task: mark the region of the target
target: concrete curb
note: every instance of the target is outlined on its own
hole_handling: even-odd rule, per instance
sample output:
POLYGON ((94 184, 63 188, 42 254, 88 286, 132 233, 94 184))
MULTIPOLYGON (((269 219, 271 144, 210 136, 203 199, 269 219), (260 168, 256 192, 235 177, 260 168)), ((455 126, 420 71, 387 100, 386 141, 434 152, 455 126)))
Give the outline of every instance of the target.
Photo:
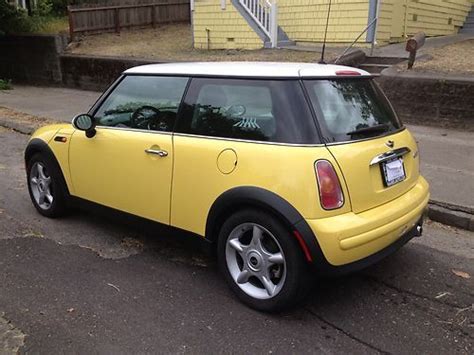
POLYGON ((1 117, 0 118, 0 126, 9 129, 13 130, 22 134, 31 135, 36 129, 36 127, 31 126, 21 122, 18 122, 14 120, 1 117))
MULTIPOLYGON (((444 224, 467 230, 474 231, 474 212, 470 207, 458 206, 441 202, 440 201, 430 200, 428 208, 428 217, 432 220, 444 224)), ((21 122, 17 122, 13 120, 0 117, 0 126, 13 130, 22 134, 30 135, 37 129, 21 122)))
POLYGON ((447 225, 471 231, 474 231, 474 214, 469 213, 462 211, 467 208, 459 205, 457 209, 452 209, 451 204, 449 207, 445 205, 441 205, 438 201, 431 201, 430 199, 428 211, 428 216, 431 220, 447 225))

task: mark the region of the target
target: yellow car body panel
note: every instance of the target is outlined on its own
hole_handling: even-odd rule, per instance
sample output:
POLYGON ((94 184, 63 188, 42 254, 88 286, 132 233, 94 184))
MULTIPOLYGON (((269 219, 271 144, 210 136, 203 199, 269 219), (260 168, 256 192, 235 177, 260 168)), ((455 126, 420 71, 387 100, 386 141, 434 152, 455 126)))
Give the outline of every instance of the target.
POLYGON ((342 214, 334 217, 312 220, 306 220, 317 238, 323 253, 329 263, 336 266, 347 264, 367 257, 387 247, 416 225, 422 216, 428 204, 429 196, 429 186, 425 179, 420 176, 414 187, 397 199, 373 209, 357 214, 353 212, 342 214))
POLYGON ((56 133, 58 131, 62 128, 69 127, 71 127, 71 125, 65 124, 57 124, 55 125, 50 125, 38 128, 31 136, 29 142, 33 139, 39 139, 43 141, 47 144, 49 143, 56 133))
POLYGON ((354 212, 359 213, 384 204, 400 196, 409 190, 417 183, 419 175, 419 157, 417 145, 412 136, 406 128, 400 132, 393 134, 389 136, 343 144, 329 145, 328 148, 336 159, 341 169, 350 193, 352 208, 354 212), (371 164, 372 159, 377 156, 397 148, 408 148, 409 152, 402 157, 406 176, 406 179, 389 187, 384 186, 381 173, 380 164, 371 164), (388 141, 393 142, 393 146, 387 146, 388 141))
POLYGON ((133 130, 113 129, 98 127, 96 136, 88 139, 83 131, 75 131, 71 139, 69 155, 69 164, 73 187, 76 196, 99 204, 165 224, 169 224, 170 201, 173 159, 172 135, 149 131, 147 132, 133 130), (169 153, 167 157, 162 158, 156 155, 146 154, 146 149, 162 149, 169 153))
POLYGON ((64 125, 55 133, 54 138, 59 137, 67 139, 65 142, 57 141, 54 139, 50 140, 49 146, 53 152, 58 162, 61 169, 70 194, 74 195, 75 193, 71 177, 69 166, 69 145, 74 129, 71 125, 64 125))
MULTIPOLYGON (((348 199, 340 209, 333 211, 325 211, 320 205, 314 166, 314 162, 319 159, 325 159, 330 161, 337 167, 333 158, 325 146, 311 147, 256 143, 210 138, 205 138, 175 135, 174 140, 175 156, 171 212, 171 224, 176 227, 204 235, 209 211, 214 202, 223 193, 233 188, 245 186, 254 186, 273 192, 287 201, 305 218, 318 218, 334 216, 351 210, 348 199), (237 157, 235 168, 231 173, 222 173, 218 167, 220 153, 229 149, 234 150, 237 157)), ((343 187, 346 197, 349 192, 343 187)))

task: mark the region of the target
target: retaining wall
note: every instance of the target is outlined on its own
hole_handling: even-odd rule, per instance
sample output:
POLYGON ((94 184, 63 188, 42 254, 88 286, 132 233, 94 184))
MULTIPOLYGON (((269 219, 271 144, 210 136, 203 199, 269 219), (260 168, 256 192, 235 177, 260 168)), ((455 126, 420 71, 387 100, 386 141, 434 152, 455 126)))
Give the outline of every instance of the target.
POLYGON ((40 84, 58 84, 62 83, 62 75, 59 60, 59 56, 63 51, 67 43, 66 37, 57 35, 10 35, 8 36, 0 36, 0 78, 13 80, 14 82, 40 84))
MULTIPOLYGON (((154 63, 150 60, 138 59, 72 55, 63 54, 66 42, 64 37, 51 35, 18 35, 12 36, 0 37, 0 78, 11 79, 16 83, 51 85, 61 85, 90 90, 104 90, 126 69, 140 65, 154 63)), ((378 80, 403 120, 408 123, 459 128, 474 131, 474 80, 467 77, 457 77, 409 72, 399 73, 392 68, 384 71, 378 80)), ((363 61, 364 53, 359 50, 342 59, 341 64, 356 65, 363 61)))
POLYGON ((90 56, 70 55, 62 55, 60 58, 60 64, 62 71, 62 81, 64 85, 81 89, 103 91, 112 83, 113 83, 124 70, 136 66, 153 63, 153 61, 148 60, 134 59, 90 56))
POLYGON ((384 71, 378 80, 397 111, 404 121, 408 123, 463 129, 474 131, 474 78, 460 77, 444 75, 438 73, 434 74, 410 72, 397 73, 393 68, 384 71))

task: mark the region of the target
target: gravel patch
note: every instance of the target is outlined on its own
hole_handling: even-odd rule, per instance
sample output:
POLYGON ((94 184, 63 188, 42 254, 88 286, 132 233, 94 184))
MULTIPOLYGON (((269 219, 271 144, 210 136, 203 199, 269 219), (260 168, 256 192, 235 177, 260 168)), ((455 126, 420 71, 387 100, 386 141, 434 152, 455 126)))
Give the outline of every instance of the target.
POLYGON ((462 42, 442 47, 429 50, 425 52, 431 59, 425 60, 418 60, 414 66, 414 70, 418 72, 440 72, 450 74, 459 74, 474 75, 474 40, 467 40, 462 42))

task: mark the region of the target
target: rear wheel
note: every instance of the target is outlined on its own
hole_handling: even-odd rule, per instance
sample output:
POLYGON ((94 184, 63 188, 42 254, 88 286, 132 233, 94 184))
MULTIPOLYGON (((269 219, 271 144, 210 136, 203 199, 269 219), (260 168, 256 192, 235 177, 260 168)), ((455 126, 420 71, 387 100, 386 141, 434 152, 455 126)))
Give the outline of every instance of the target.
POLYGON ((44 154, 37 153, 27 162, 27 177, 29 194, 33 204, 40 214, 52 218, 64 215, 67 209, 67 195, 61 173, 53 160, 44 154))
POLYGON ((308 288, 308 266, 296 241, 281 222, 273 216, 258 210, 246 209, 231 216, 223 225, 219 234, 218 253, 219 265, 230 287, 244 303, 257 310, 273 312, 282 310, 294 305, 303 298, 308 288))

